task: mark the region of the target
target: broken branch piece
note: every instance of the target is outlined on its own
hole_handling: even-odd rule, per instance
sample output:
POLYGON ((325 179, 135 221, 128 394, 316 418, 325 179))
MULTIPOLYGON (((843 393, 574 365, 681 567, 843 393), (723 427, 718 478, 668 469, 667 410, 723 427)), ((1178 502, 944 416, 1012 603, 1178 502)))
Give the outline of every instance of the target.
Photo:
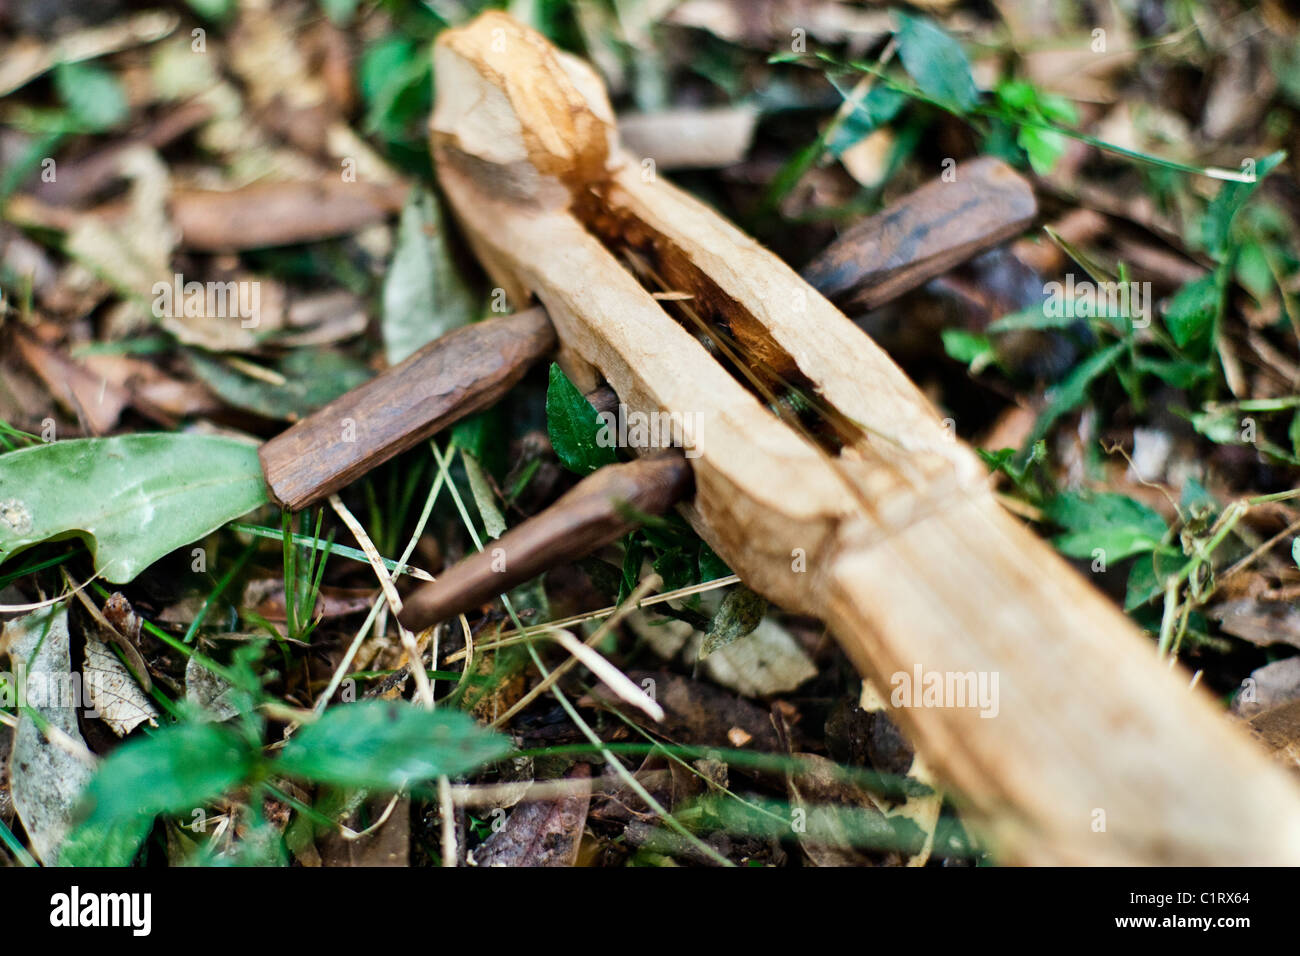
POLYGON ((442 32, 435 47, 437 101, 431 129, 441 184, 481 262, 518 305, 537 295, 555 323, 566 371, 587 390, 604 378, 632 411, 695 415, 694 500, 684 511, 703 538, 752 587, 778 604, 825 620, 862 673, 891 698, 892 714, 1003 859, 1021 863, 1300 864, 1300 790, 1180 675, 1157 662, 1150 643, 1125 616, 995 501, 983 465, 939 419, 920 392, 873 342, 792 270, 716 214, 622 152, 605 92, 592 69, 502 13, 485 13, 465 27, 442 32), (800 432, 772 409, 756 382, 782 382, 813 400, 843 427, 800 432), (900 694, 899 677, 919 674, 945 689, 936 701, 900 694), (997 689, 995 708, 975 706, 958 692, 981 679, 997 689), (644 261, 668 290, 690 294, 690 300, 659 301, 633 260, 644 261), (715 357, 720 341, 733 347, 745 369, 715 357), (681 302, 713 333, 707 346, 681 302))
POLYGON ((457 421, 494 403, 521 379, 531 364, 555 348, 555 333, 543 309, 535 308, 513 315, 489 319, 445 334, 372 380, 348 392, 264 444, 258 453, 269 490, 280 505, 295 511, 328 496, 375 467, 457 421))

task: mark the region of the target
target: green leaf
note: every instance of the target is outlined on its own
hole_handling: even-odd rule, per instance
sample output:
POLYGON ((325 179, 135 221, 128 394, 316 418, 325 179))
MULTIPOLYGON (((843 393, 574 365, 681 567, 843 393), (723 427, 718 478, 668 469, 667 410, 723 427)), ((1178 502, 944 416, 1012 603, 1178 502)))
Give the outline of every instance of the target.
POLYGON ((959 329, 944 329, 941 333, 942 343, 947 354, 955 360, 967 364, 972 372, 977 372, 995 361, 996 355, 994 348, 988 336, 959 329))
POLYGON ((1067 139, 1062 133, 1033 126, 1024 125, 1019 128, 1016 141, 1027 154, 1032 168, 1037 174, 1044 176, 1050 173, 1056 162, 1066 150, 1067 139))
POLYGON ((603 428, 595 409, 564 373, 557 364, 551 363, 546 401, 547 427, 552 445, 562 464, 571 471, 585 475, 617 460, 615 449, 612 444, 603 445, 597 440, 603 428))
POLYGON ((505 754, 511 748, 507 738, 481 727, 464 712, 446 709, 427 711, 402 702, 370 701, 332 707, 318 721, 301 729, 290 741, 273 765, 279 772, 319 782, 366 788, 393 790, 440 776, 462 774, 505 754))
POLYGON ((1210 329, 1218 313, 1221 296, 1215 273, 1211 273, 1186 283, 1168 302, 1162 316, 1178 347, 1185 347, 1210 329))
POLYGON ((705 582, 728 576, 732 574, 730 567, 719 557, 707 543, 701 542, 698 561, 699 567, 699 581, 705 582))
POLYGON ((923 92, 936 99, 952 105, 962 112, 968 111, 977 105, 979 97, 971 72, 970 64, 960 44, 928 18, 913 16, 900 11, 896 15, 900 24, 896 34, 899 57, 906 71, 911 75, 923 92))
POLYGON ((1225 182, 1209 205, 1201 224, 1201 239, 1204 246, 1216 259, 1223 260, 1230 247, 1230 238, 1233 220, 1260 183, 1286 156, 1285 151, 1277 151, 1255 162, 1255 178, 1253 182, 1225 182))
POLYGON ((116 125, 127 117, 129 110, 124 92, 115 76, 110 72, 85 62, 65 62, 57 65, 54 71, 54 83, 60 97, 76 120, 95 131, 105 130, 116 125))
POLYGON ((442 209, 436 197, 428 190, 416 189, 403 209, 392 264, 384 283, 382 330, 386 356, 390 365, 397 364, 429 342, 472 321, 478 312, 476 296, 465 282, 450 252, 442 209))
POLYGON ((1117 343, 1090 356, 1074 368, 1066 378, 1048 393, 1048 405, 1040 414, 1029 440, 1029 445, 1045 437, 1051 426, 1059 417, 1067 413, 1085 401, 1091 383, 1106 372, 1119 358, 1125 349, 1125 343, 1117 343))
POLYGON ((490 537, 497 538, 506 530, 506 522, 496 501, 496 497, 483 467, 473 455, 462 449, 462 458, 473 496, 485 529, 490 537))
POLYGON ((115 824, 142 816, 148 818, 160 813, 188 813, 242 783, 254 768, 257 757, 236 734, 224 726, 211 723, 182 723, 160 730, 149 737, 124 744, 103 763, 85 791, 89 824, 115 824))
MULTIPOLYGON (((907 102, 906 95, 888 86, 877 85, 854 104, 854 108, 833 129, 827 143, 827 149, 837 157, 877 128, 893 120, 907 102)), ((833 77, 828 77, 837 90, 847 100, 852 97, 856 83, 845 83, 833 77)))
POLYGON ((23 449, 0 456, 0 562, 24 548, 54 538, 77 536, 85 539, 94 554, 96 567, 110 583, 125 583, 162 556, 205 535, 268 501, 256 446, 232 439, 203 435, 142 433, 115 437, 68 440, 23 449))
POLYGON ((713 652, 729 645, 753 632, 761 622, 768 608, 768 601, 742 584, 728 593, 721 603, 700 646, 699 657, 703 659, 713 652))
POLYGON ((1230 404, 1219 404, 1209 403, 1202 411, 1191 414, 1188 418, 1197 432, 1216 444, 1231 445, 1241 445, 1247 443, 1242 434, 1245 426, 1240 409, 1230 404))
POLYGON ((284 379, 284 385, 249 376, 224 362, 197 351, 190 352, 189 359, 194 375, 229 405, 271 419, 294 421, 302 418, 372 377, 371 369, 362 362, 334 349, 296 349, 274 365, 274 371, 284 379))
POLYGON ((1147 604, 1163 592, 1165 583, 1156 576, 1154 560, 1144 557, 1134 562, 1130 570, 1127 582, 1124 610, 1128 612, 1147 604))
POLYGON ((153 826, 152 816, 140 815, 110 823, 84 823, 70 832, 60 847, 57 865, 71 867, 129 867, 153 826))
POLYGON ((224 21, 234 12, 237 0, 187 0, 188 5, 200 16, 212 21, 224 21))
POLYGON ((1145 505, 1123 495, 1112 493, 1083 494, 1067 492, 1050 499, 1044 510, 1049 520, 1068 530, 1054 539, 1055 546, 1066 555, 1077 558, 1091 558, 1099 548, 1109 564, 1133 555, 1161 548, 1167 528, 1164 519, 1156 512, 1145 505))

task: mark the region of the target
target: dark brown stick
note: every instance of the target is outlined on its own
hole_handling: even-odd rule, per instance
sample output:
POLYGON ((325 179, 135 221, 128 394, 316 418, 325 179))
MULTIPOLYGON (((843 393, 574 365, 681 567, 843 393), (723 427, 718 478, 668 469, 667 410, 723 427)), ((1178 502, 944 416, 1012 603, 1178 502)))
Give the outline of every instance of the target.
POLYGON ((613 541, 638 525, 637 514, 659 515, 690 493, 693 484, 690 466, 679 453, 666 453, 655 457, 606 466, 586 478, 542 512, 514 528, 413 593, 398 618, 410 630, 417 631, 458 614, 473 609, 550 568, 580 558, 613 541))
POLYGON ((514 315, 491 319, 450 332, 370 381, 350 391, 264 444, 259 454, 269 490, 278 504, 296 511, 340 489, 368 471, 460 419, 493 404, 521 378, 531 364, 555 348, 555 333, 544 310, 536 308, 514 315))
POLYGON ((804 268, 802 276, 824 295, 841 305, 872 309, 1025 229, 1037 212, 1031 185, 1004 163, 988 156, 955 166, 953 181, 933 180, 877 214, 855 224, 804 268))

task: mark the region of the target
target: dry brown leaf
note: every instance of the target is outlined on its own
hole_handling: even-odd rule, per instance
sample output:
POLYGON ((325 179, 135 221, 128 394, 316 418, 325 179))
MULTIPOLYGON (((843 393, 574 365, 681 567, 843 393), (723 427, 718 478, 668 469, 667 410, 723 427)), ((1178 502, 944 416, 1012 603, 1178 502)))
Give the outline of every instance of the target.
POLYGON ((124 737, 141 724, 147 722, 156 727, 157 709, 112 649, 104 642, 89 636, 86 641, 83 673, 90 698, 101 718, 118 737, 124 737))
POLYGON ((10 759, 12 801, 36 857, 46 864, 54 863, 60 843, 70 828, 74 809, 93 771, 81 756, 89 754, 78 726, 76 701, 68 699, 67 692, 72 689, 67 606, 63 604, 37 611, 5 624, 2 641, 14 670, 20 660, 26 667, 26 685, 30 694, 29 705, 49 724, 54 740, 37 727, 31 716, 21 712, 10 759), (43 691, 39 700, 34 692, 39 681, 43 691))
POLYGON ((586 823, 591 794, 589 765, 577 764, 566 779, 587 781, 585 786, 577 792, 554 799, 530 801, 526 797, 513 811, 502 827, 471 853, 471 864, 477 866, 551 867, 574 866, 586 823))

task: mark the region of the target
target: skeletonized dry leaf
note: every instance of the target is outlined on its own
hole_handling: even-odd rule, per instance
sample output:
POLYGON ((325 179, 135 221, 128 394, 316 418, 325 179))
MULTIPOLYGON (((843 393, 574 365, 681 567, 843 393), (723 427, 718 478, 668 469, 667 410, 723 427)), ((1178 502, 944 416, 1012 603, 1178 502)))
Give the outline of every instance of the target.
POLYGON ((90 698, 101 718, 117 736, 124 737, 141 724, 147 722, 155 726, 158 712, 152 702, 111 648, 102 641, 89 636, 86 641, 83 673, 90 698))
POLYGON ((60 844, 69 829, 74 808, 93 771, 71 749, 87 750, 78 725, 72 677, 66 603, 34 612, 5 624, 4 642, 13 669, 24 666, 28 706, 50 725, 52 736, 64 738, 65 747, 53 741, 39 729, 30 715, 20 712, 10 763, 13 804, 37 858, 48 865, 55 861, 60 844))

